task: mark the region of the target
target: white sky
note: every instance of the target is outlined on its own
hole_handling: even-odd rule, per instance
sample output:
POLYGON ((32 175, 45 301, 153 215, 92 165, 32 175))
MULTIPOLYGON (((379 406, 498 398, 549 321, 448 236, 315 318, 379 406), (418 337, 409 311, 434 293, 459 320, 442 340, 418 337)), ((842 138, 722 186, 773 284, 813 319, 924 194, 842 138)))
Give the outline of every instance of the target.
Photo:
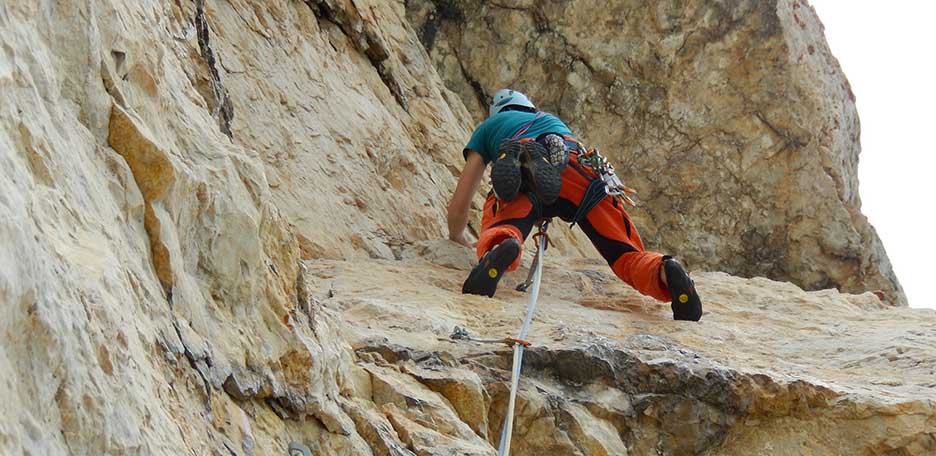
POLYGON ((936 119, 932 111, 936 108, 936 34, 932 25, 936 16, 936 2, 925 0, 894 0, 887 2, 864 0, 810 0, 826 28, 825 33, 833 54, 837 57, 855 93, 862 128, 859 173, 862 210, 877 230, 909 299, 911 307, 936 308, 936 294, 928 286, 936 286, 936 252, 934 188, 936 184, 936 119))

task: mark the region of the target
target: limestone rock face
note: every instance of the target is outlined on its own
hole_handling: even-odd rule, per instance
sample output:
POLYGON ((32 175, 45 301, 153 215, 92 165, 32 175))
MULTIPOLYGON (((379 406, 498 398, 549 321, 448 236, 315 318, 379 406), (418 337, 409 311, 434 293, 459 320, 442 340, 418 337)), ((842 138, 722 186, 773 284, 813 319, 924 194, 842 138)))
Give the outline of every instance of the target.
MULTIPOLYGON (((706 301, 706 313, 699 324, 672 321, 669 305, 641 296, 615 278, 601 261, 553 257, 547 257, 541 294, 529 336, 534 345, 525 354, 511 455, 598 455, 887 454, 927 455, 936 451, 936 344, 932 329, 936 323, 936 311, 890 307, 873 294, 851 295, 829 290, 808 293, 793 285, 762 279, 741 279, 721 273, 696 274, 695 280, 706 301)), ((475 437, 466 438, 457 418, 496 447, 504 417, 512 352, 505 346, 451 339, 453 327, 466 328, 473 337, 487 339, 516 335, 521 326, 527 295, 512 290, 523 274, 505 277, 495 299, 456 294, 463 272, 437 264, 433 257, 409 256, 402 262, 376 261, 365 265, 332 260, 304 262, 307 282, 331 289, 318 295, 324 307, 341 312, 361 363, 372 375, 375 401, 384 402, 399 395, 424 398, 412 401, 410 415, 428 442, 460 451, 415 451, 419 454, 478 454, 475 437), (394 283, 394 299, 387 299, 373 283, 394 283), (432 392, 417 393, 420 384, 432 392), (487 412, 482 418, 475 412, 479 407, 487 412)), ((442 241, 433 250, 453 259, 470 257, 468 250, 442 241)))
POLYGON ((438 238, 443 234, 445 206, 460 158, 456 139, 466 135, 467 113, 445 90, 404 18, 402 5, 379 2, 148 2, 58 0, 3 2, 0 11, 0 295, 2 307, 0 454, 284 454, 289 440, 314 442, 318 453, 369 454, 371 447, 360 435, 384 435, 388 421, 367 419, 373 410, 356 405, 347 393, 368 373, 351 362, 354 355, 329 313, 316 310, 301 279, 300 257, 395 258, 404 239, 438 238))
MULTIPOLYGON (((326 455, 492 455, 503 420, 509 353, 504 347, 455 342, 447 337, 456 325, 490 338, 515 334, 525 296, 511 290, 518 278, 508 276, 496 300, 457 294, 473 254, 439 237, 444 236, 445 206, 462 162, 460 151, 472 125, 471 110, 444 84, 400 3, 364 0, 177 2, 97 0, 13 0, 0 3, 0 311, 0 454, 281 455, 296 441, 326 455)), ((584 253, 580 235, 563 235, 549 256, 541 312, 537 314, 521 392, 514 454, 744 454, 806 448, 814 454, 934 454, 934 348, 932 312, 886 307, 872 294, 807 293, 789 284, 710 273, 696 275, 709 312, 701 325, 669 322, 666 305, 645 300, 611 277, 601 260, 560 258, 556 253, 584 253)))
POLYGON ((487 101, 497 89, 508 86, 527 92, 542 109, 559 114, 586 143, 613 157, 622 180, 641 191, 641 208, 631 212, 651 247, 683 257, 692 267, 793 282, 808 289, 836 288, 851 292, 884 290, 889 303, 906 306, 906 300, 877 235, 860 211, 857 175, 860 127, 850 86, 824 40, 822 24, 805 0, 705 2, 572 0, 567 2, 520 0, 503 2, 414 0, 408 3, 408 14, 447 85, 458 93, 477 121, 487 116, 487 101))

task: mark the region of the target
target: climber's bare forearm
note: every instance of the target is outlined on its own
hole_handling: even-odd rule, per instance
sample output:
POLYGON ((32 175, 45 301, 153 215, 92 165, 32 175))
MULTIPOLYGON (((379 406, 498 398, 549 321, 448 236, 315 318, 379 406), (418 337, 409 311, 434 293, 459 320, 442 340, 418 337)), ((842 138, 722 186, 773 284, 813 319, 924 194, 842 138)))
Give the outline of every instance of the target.
POLYGON ((449 203, 447 215, 449 238, 457 242, 466 243, 464 235, 472 200, 478 189, 484 172, 485 165, 480 155, 470 151, 464 167, 455 190, 449 203))

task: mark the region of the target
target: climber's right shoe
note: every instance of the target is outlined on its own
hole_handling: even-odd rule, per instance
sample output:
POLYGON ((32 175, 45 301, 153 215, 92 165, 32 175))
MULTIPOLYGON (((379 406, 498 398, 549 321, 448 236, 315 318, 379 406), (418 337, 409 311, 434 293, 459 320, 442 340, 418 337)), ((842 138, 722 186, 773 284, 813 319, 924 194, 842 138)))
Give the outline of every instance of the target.
POLYGON ((520 242, 514 238, 508 238, 484 255, 477 266, 473 268, 463 285, 462 293, 488 296, 493 297, 499 281, 509 267, 516 259, 520 252, 520 242))
POLYGON ((522 180, 520 156, 523 149, 522 145, 519 141, 511 139, 504 139, 499 146, 498 155, 498 159, 493 163, 490 175, 494 192, 498 199, 509 202, 514 200, 519 192, 522 180))
POLYGON ((664 256, 662 265, 666 278, 668 289, 672 297, 671 305, 673 312, 673 316, 674 320, 682 320, 699 321, 702 315, 702 304, 695 287, 694 282, 679 262, 669 256, 664 256))
POLYGON ((562 183, 560 172, 549 160, 549 153, 543 145, 536 141, 523 142, 522 164, 524 179, 530 188, 544 205, 551 205, 558 199, 562 183))

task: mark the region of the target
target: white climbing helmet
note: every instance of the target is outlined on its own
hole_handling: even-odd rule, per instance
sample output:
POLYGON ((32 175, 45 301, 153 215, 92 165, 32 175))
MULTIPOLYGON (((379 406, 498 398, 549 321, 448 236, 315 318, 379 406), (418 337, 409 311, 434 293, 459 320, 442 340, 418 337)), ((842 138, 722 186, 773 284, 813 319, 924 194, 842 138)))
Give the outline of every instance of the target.
POLYGON ((492 116, 502 111, 506 107, 510 105, 517 105, 535 109, 535 105, 523 93, 509 89, 501 89, 494 95, 490 109, 489 115, 492 116))

